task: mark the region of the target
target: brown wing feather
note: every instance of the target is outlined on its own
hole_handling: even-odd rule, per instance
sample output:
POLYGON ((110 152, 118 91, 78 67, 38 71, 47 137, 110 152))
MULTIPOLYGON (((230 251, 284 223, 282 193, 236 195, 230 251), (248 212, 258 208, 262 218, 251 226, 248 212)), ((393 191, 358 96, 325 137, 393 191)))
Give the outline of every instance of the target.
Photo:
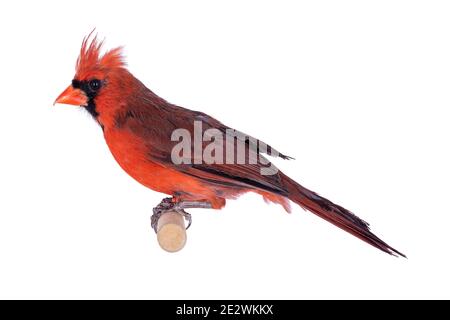
MULTIPOLYGON (((265 165, 261 161, 262 156, 259 151, 249 147, 249 143, 244 143, 245 153, 245 164, 220 164, 216 163, 208 164, 204 162, 197 164, 194 158, 194 153, 192 148, 190 159, 184 159, 187 164, 175 165, 171 159, 172 148, 179 142, 170 140, 173 131, 180 128, 188 130, 193 138, 194 128, 194 121, 202 121, 204 131, 212 128, 217 129, 225 135, 227 127, 215 119, 202 113, 175 106, 168 103, 155 105, 136 105, 130 106, 117 115, 116 126, 129 130, 144 140, 148 148, 148 157, 152 160, 203 180, 212 181, 219 184, 222 180, 225 185, 246 188, 255 188, 287 196, 287 189, 283 186, 280 174, 266 175, 261 175, 261 169, 270 165, 269 161, 264 158, 265 165), (250 159, 254 159, 254 163, 250 163, 250 159)), ((237 154, 237 146, 233 140, 233 145, 227 144, 224 137, 224 158, 226 148, 234 148, 234 154, 237 154)), ((204 147, 210 142, 203 142, 204 147)))

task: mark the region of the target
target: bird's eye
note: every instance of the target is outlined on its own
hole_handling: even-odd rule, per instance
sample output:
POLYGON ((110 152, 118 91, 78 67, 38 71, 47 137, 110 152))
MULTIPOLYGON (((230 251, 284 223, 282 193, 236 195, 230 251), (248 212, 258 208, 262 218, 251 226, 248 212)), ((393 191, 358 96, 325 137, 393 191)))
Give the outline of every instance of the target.
POLYGON ((89 81, 89 87, 92 91, 96 91, 100 89, 101 85, 101 84, 100 80, 96 79, 94 79, 89 81))

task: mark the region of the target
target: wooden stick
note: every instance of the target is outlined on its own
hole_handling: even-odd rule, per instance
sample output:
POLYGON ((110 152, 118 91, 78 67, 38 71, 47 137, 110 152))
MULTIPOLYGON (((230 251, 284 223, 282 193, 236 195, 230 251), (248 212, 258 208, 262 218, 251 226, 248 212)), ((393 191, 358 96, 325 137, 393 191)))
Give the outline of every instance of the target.
POLYGON ((166 251, 171 252, 176 252, 181 250, 185 245, 187 238, 185 226, 185 220, 183 216, 179 213, 175 211, 169 211, 162 214, 158 221, 157 230, 157 237, 160 247, 166 251))

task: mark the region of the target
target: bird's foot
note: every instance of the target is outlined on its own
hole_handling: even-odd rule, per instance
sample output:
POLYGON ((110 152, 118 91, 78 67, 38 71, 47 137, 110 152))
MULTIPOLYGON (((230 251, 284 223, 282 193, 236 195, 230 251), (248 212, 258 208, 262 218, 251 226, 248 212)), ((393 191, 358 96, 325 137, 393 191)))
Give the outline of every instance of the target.
POLYGON ((151 217, 151 226, 157 233, 157 228, 158 222, 163 213, 170 211, 174 209, 175 204, 172 200, 172 198, 165 198, 154 208, 153 209, 153 214, 151 217))
POLYGON ((190 227, 192 223, 192 218, 191 214, 187 213, 184 209, 189 208, 213 208, 209 202, 201 201, 184 201, 174 202, 172 198, 164 198, 159 205, 153 208, 153 214, 151 217, 151 226, 157 233, 157 228, 158 222, 161 216, 166 212, 170 211, 174 211, 182 215, 188 223, 186 230, 190 227))

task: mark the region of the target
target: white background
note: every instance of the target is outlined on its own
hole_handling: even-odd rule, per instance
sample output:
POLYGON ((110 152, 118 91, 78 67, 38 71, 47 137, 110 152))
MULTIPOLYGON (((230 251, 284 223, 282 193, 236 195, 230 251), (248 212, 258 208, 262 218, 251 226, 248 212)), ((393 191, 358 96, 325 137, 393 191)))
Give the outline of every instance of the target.
POLYGON ((17 1, 0 3, 1 56, 0 61, 1 114, 0 137, 0 298, 396 298, 450 298, 449 289, 449 200, 450 7, 448 1, 228 1, 220 3, 209 1, 76 1, 69 2, 17 1), (223 211, 191 210, 194 219, 185 250, 174 255, 161 251, 149 223, 152 208, 165 196, 147 189, 126 175, 111 157, 99 128, 85 111, 73 106, 51 105, 58 94, 70 83, 82 38, 95 27, 109 48, 124 44, 130 71, 154 91, 174 103, 205 112, 242 131, 261 138, 287 154, 296 157, 296 161, 275 161, 280 168, 299 182, 351 210, 371 223, 373 231, 400 251, 407 253, 409 259, 395 258, 381 252, 297 207, 290 216, 279 206, 265 204, 259 196, 249 194, 229 203, 223 211))

